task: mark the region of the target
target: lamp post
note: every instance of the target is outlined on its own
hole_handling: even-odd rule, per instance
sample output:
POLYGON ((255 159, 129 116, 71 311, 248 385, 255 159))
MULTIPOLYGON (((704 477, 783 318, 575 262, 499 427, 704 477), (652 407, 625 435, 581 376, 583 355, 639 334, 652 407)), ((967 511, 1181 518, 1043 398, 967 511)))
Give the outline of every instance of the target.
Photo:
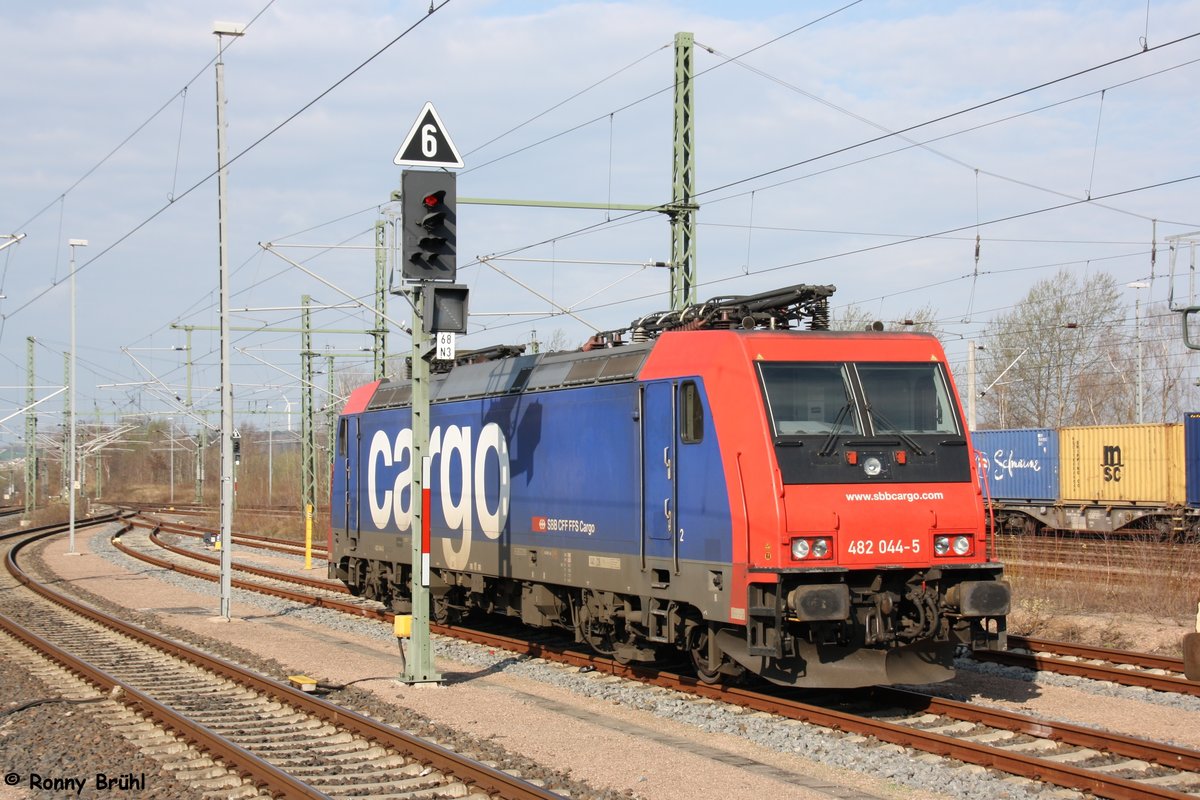
POLYGON ((71 252, 70 261, 70 337, 69 396, 70 421, 67 457, 69 508, 69 534, 68 555, 75 555, 76 489, 76 303, 75 248, 88 246, 87 239, 68 239, 71 252))
POLYGON ((274 425, 271 410, 271 405, 268 403, 266 407, 268 416, 268 430, 269 434, 268 439, 268 506, 273 506, 273 431, 274 425))
POLYGON ((1149 288, 1150 284, 1145 281, 1133 281, 1126 286, 1135 289, 1135 332, 1136 354, 1136 420, 1138 424, 1144 423, 1143 364, 1143 353, 1140 329, 1141 325, 1140 308, 1140 289, 1149 288))
POLYGON ((174 433, 174 422, 173 417, 168 417, 169 427, 170 457, 169 479, 170 483, 169 498, 170 505, 174 504, 174 490, 175 486, 174 475, 175 448, 174 433))
POLYGON ((225 189, 227 178, 225 130, 224 66, 222 56, 224 36, 240 37, 244 34, 244 25, 226 22, 215 22, 213 29, 218 41, 217 58, 215 63, 217 131, 219 257, 221 398, 221 477, 220 490, 221 502, 220 617, 230 620, 232 559, 231 551, 233 504, 233 424, 230 352, 227 219, 225 189))

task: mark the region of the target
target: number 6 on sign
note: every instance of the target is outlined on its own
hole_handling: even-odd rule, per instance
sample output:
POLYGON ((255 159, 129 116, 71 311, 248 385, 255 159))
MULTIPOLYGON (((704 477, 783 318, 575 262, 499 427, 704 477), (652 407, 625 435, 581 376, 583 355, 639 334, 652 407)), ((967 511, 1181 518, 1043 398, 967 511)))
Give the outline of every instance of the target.
POLYGON ((423 156, 429 159, 436 158, 438 147, 438 143, 436 135, 438 129, 434 124, 430 123, 422 126, 421 131, 421 148, 423 156))
POLYGON ((464 166, 462 159, 447 132, 431 102, 427 102, 411 128, 394 160, 396 165, 419 166, 436 166, 460 168, 464 166))

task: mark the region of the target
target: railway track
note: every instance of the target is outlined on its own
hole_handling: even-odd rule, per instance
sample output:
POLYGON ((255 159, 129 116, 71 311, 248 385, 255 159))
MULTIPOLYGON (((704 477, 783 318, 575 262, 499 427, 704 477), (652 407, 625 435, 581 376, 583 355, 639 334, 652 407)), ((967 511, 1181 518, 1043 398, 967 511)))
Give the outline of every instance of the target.
POLYGON ((812 703, 808 693, 706 685, 687 675, 630 666, 562 645, 516 638, 453 626, 435 630, 492 648, 501 648, 582 667, 676 691, 832 729, 1038 781, 1120 800, 1148 798, 1194 798, 1200 794, 1200 751, 937 697, 924 692, 877 686, 865 693, 847 693, 848 700, 838 704, 812 703))
MULTIPOLYGON (((166 514, 156 511, 151 513, 138 513, 136 517, 131 517, 131 522, 139 527, 146 528, 156 527, 163 532, 179 534, 198 539, 217 533, 204 525, 176 519, 168 519, 166 514)), ((234 532, 231 537, 234 545, 303 557, 307 548, 303 542, 271 536, 234 532)), ((323 562, 327 556, 324 535, 318 540, 314 534, 314 540, 311 545, 310 554, 313 559, 323 562)))
MULTIPOLYGON (((57 527, 4 536, 7 572, 0 577, 0 626, 8 635, 74 673, 129 708, 132 715, 146 719, 205 750, 219 766, 202 779, 238 782, 275 797, 489 797, 549 800, 557 795, 507 774, 216 657, 106 615, 42 585, 22 569, 19 557, 24 546, 61 531, 57 527)), ((92 525, 116 521, 110 517, 86 523, 92 525)))
MULTIPOLYGON (((382 605, 376 602, 351 596, 343 584, 320 578, 268 569, 248 564, 235 563, 234 570, 246 577, 231 579, 234 587, 277 597, 310 606, 328 608, 344 613, 389 621, 393 618, 382 605)), ((164 532, 170 534, 171 530, 156 522, 131 525, 150 531, 143 541, 133 537, 118 537, 113 544, 127 555, 162 568, 210 581, 218 579, 219 557, 207 552, 170 543, 164 539, 164 532)))
MULTIPOLYGON (((1007 652, 981 650, 972 655, 976 660, 1153 690, 1200 697, 1200 685, 1184 678, 1182 659, 1011 635, 1007 652)), ((328 602, 315 602, 306 594, 278 595, 315 605, 322 605, 351 613, 387 617, 379 604, 349 598, 343 586, 339 583, 241 565, 237 569, 275 580, 282 589, 289 583, 300 583, 333 595, 328 602)), ((294 555, 303 554, 303 547, 282 540, 240 535, 234 539, 248 546, 294 555)), ((187 562, 193 559, 215 564, 217 558, 175 546, 178 559, 160 561, 159 565, 186 571, 187 562)), ((159 530, 200 537, 204 529, 181 523, 158 522, 159 530)), ((248 582, 240 586, 254 590, 256 584, 248 582)), ((146 558, 154 558, 153 553, 147 553, 146 558)), ((313 553, 323 555, 323 549, 313 553)))
MULTIPOLYGON (((194 515, 217 514, 219 510, 219 506, 191 503, 132 504, 117 501, 111 505, 121 509, 155 513, 168 513, 184 515, 194 515)), ((255 505, 238 503, 238 509, 240 513, 302 519, 302 513, 293 507, 284 506, 255 505)))
POLYGON ((1185 679, 1183 659, 1016 636, 1010 636, 1008 651, 975 651, 972 656, 977 660, 1101 681, 1107 681, 1122 685, 1200 697, 1200 684, 1185 679))
MULTIPOLYGON (((706 685, 689 676, 628 666, 557 642, 534 641, 455 626, 432 626, 433 631, 487 646, 548 659, 845 732, 960 761, 1109 798, 1179 798, 1200 796, 1200 752, 1087 728, 944 699, 925 693, 878 687, 840 707, 812 703, 774 690, 763 691, 706 685)), ((345 602, 349 613, 390 621, 391 615, 376 603, 373 609, 354 599, 313 597, 300 601, 335 609, 345 602)), ((1031 650, 1043 669, 1051 661, 1045 654, 1054 643, 1014 638, 1016 643, 1031 650)), ((305 596, 306 592, 270 588, 257 580, 235 580, 235 585, 272 594, 305 596)), ((1147 655, 1149 669, 1162 669, 1162 661, 1147 655)), ((328 581, 316 581, 323 591, 338 595, 328 581)), ((187 548, 174 547, 173 558, 187 558, 187 548)), ((288 582, 288 576, 276 572, 274 580, 288 582)), ((1136 676, 1133 670, 1121 670, 1124 677, 1136 676)))

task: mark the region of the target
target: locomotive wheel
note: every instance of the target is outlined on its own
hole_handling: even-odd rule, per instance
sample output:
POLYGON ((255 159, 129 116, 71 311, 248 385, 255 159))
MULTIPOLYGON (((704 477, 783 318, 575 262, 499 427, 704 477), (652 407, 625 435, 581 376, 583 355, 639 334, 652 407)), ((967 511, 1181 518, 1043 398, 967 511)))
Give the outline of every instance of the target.
POLYGON ((581 604, 577 610, 578 630, 580 638, 596 651, 609 656, 615 656, 615 649, 611 634, 611 627, 602 622, 593 619, 586 604, 581 604))
POLYGON ((444 595, 432 597, 431 602, 431 618, 436 624, 443 625, 455 625, 461 622, 462 614, 460 609, 451 607, 449 601, 449 593, 444 595))
POLYGON ((708 655, 709 647, 709 633, 708 626, 701 621, 689 620, 687 633, 688 649, 690 657, 698 678, 706 684, 715 684, 721 681, 722 677, 719 666, 710 668, 708 655))

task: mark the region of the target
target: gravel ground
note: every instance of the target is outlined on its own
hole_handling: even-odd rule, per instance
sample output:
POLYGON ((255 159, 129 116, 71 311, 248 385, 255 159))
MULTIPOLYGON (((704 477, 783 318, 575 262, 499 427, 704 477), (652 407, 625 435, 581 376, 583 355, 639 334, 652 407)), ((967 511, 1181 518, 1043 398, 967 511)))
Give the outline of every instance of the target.
MULTIPOLYGON (((87 542, 95 556, 64 559, 52 545, 46 558, 75 585, 100 598, 118 599, 125 605, 156 611, 142 615, 141 623, 171 628, 170 635, 220 651, 275 677, 300 671, 333 684, 359 683, 330 698, 483 759, 494 761, 580 797, 673 800, 706 795, 731 797, 1027 798, 1074 797, 1074 792, 1039 792, 1037 787, 988 772, 815 728, 635 684, 435 636, 438 665, 446 680, 441 686, 407 687, 396 683, 395 639, 387 626, 319 609, 301 609, 278 600, 234 590, 234 614, 244 622, 221 627, 212 623, 214 584, 131 564, 98 534, 87 542)), ((1123 732, 1159 738, 1159 726, 1187 744, 1200 730, 1200 703, 1190 698, 1163 699, 1143 690, 1104 686, 1061 676, 1045 675, 964 661, 962 677, 938 687, 944 694, 1092 725, 1116 724, 1123 732), (1111 721, 1110 707, 1137 723, 1130 727, 1111 721)))

